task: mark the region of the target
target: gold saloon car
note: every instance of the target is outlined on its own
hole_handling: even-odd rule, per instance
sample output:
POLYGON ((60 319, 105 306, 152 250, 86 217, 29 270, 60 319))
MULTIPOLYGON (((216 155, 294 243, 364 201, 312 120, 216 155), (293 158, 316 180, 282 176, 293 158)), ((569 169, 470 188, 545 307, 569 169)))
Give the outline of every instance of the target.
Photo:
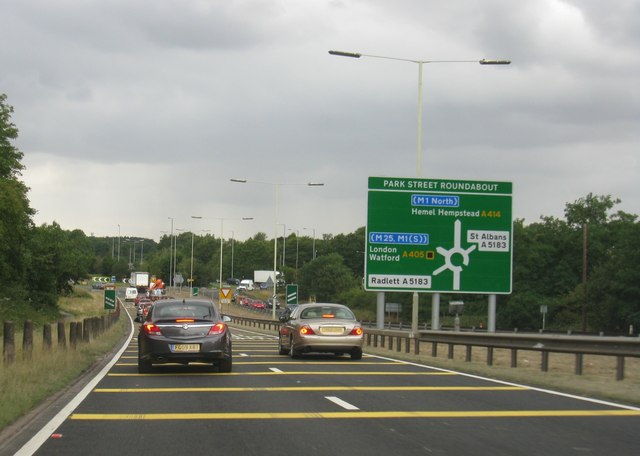
POLYGON ((354 361, 361 359, 364 339, 362 327, 351 310, 346 305, 330 303, 312 303, 298 305, 291 313, 286 313, 280 318, 281 322, 279 330, 279 353, 282 355, 289 354, 293 359, 305 353, 333 353, 338 356, 348 353, 354 361))

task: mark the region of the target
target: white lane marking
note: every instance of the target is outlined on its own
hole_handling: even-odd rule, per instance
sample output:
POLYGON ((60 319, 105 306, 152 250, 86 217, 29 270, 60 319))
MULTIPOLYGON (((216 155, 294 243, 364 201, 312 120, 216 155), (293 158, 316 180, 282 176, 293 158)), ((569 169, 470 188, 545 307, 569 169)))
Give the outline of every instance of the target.
POLYGON ((335 396, 327 396, 324 398, 347 410, 359 410, 359 408, 335 396))
POLYGON ((283 371, 277 368, 271 367, 273 368, 269 368, 269 370, 275 373, 283 373, 283 371))
POLYGON ((574 395, 551 390, 547 389, 539 388, 528 385, 493 379, 463 372, 431 366, 424 364, 416 363, 398 359, 372 354, 367 354, 368 357, 398 362, 403 364, 425 368, 442 372, 454 373, 458 375, 505 385, 526 388, 531 390, 540 392, 578 400, 581 401, 593 403, 630 410, 640 411, 640 407, 630 406, 618 403, 574 395))

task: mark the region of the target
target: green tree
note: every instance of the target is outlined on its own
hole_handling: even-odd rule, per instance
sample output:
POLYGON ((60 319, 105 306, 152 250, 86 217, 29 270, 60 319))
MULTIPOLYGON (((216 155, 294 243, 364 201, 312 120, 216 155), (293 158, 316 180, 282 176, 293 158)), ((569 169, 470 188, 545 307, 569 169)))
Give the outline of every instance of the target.
POLYGON ((30 208, 27 196, 28 189, 19 179, 24 168, 21 162, 23 153, 12 144, 18 138, 18 130, 11 120, 13 108, 6 103, 6 94, 0 94, 0 240, 0 282, 4 284, 3 295, 9 297, 21 295, 20 290, 25 287, 25 277, 26 265, 24 260, 27 238, 32 225, 33 209, 30 208))
POLYGON ((336 301, 342 293, 350 289, 358 286, 358 281, 354 278, 351 270, 345 266, 343 259, 338 253, 333 253, 328 255, 323 255, 319 257, 314 261, 308 262, 300 271, 300 294, 304 296, 315 296, 317 301, 336 301))

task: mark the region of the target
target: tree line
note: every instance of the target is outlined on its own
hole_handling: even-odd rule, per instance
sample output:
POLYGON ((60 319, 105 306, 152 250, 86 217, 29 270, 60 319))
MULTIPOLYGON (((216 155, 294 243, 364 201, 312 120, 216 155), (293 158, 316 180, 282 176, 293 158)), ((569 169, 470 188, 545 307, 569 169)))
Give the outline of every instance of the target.
MULTIPOLYGON (((171 268, 183 278, 185 287, 192 275, 194 286, 216 286, 220 273, 220 247, 222 251, 223 278, 253 278, 253 270, 273 270, 273 240, 261 232, 244 241, 217 238, 213 235, 182 232, 174 236, 165 235, 159 240, 132 237, 114 238, 88 236, 80 230, 63 230, 56 222, 36 226, 33 221, 34 209, 30 207, 25 184, 20 180, 23 154, 13 144, 19 132, 10 119, 14 109, 6 103, 6 95, 0 94, 0 254, 0 317, 20 315, 22 309, 56 311, 58 297, 71 292, 75 283, 97 275, 115 277, 119 280, 129 276, 131 271, 147 271, 169 284, 172 280, 171 268)), ((497 328, 541 329, 541 306, 546 306, 547 329, 620 333, 637 332, 640 322, 640 228, 637 215, 614 210, 620 201, 608 195, 588 195, 565 205, 564 218, 542 217, 535 224, 515 219, 513 235, 513 293, 498 296, 497 328)), ((278 239, 278 268, 288 283, 298 283, 301 298, 342 302, 367 315, 375 315, 376 295, 361 289, 364 269, 365 227, 348 234, 324 235, 317 239, 295 233, 278 239)), ((479 322, 486 313, 486 296, 466 295, 442 295, 442 301, 464 299, 466 315, 476 315, 479 322)), ((411 293, 394 293, 390 300, 405 304, 403 319, 410 319, 411 293)), ((427 321, 430 317, 429 294, 420 294, 420 320, 427 321)))

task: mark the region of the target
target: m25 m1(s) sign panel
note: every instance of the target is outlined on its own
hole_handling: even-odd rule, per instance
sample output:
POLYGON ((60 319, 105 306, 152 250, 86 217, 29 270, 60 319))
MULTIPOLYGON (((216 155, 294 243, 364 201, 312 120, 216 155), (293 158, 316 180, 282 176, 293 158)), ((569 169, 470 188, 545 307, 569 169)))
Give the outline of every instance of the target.
POLYGON ((512 226, 512 182, 470 181, 392 177, 369 177, 366 251, 365 256, 365 289, 372 291, 410 291, 489 294, 506 294, 511 292, 513 239, 512 226))

